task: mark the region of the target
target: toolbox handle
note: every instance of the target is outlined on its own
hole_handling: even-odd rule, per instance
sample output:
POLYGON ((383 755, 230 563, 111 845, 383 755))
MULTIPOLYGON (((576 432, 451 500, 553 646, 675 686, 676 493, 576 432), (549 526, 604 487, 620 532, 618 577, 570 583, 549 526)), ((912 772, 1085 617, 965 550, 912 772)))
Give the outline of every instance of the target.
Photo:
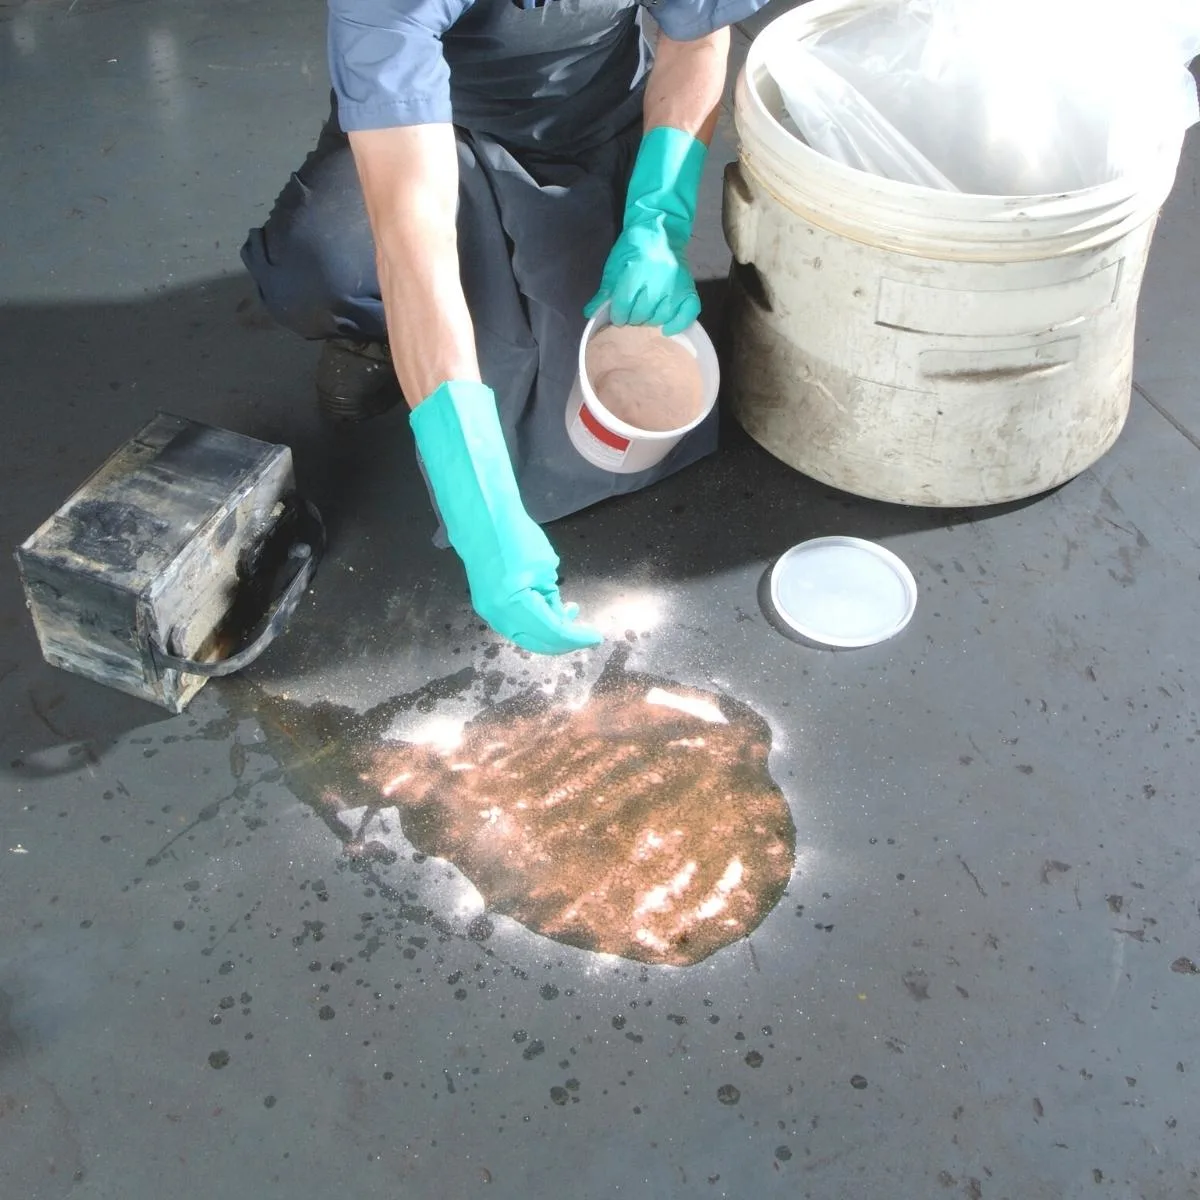
MULTIPOLYGON (((314 533, 309 542, 299 540, 288 549, 287 560, 296 564, 293 575, 276 600, 263 616, 263 629, 251 642, 229 657, 213 661, 201 661, 180 657, 169 652, 155 641, 151 643, 151 652, 159 671, 171 669, 187 674, 217 677, 233 674, 251 664, 284 632, 313 578, 324 546, 325 535, 323 522, 317 509, 310 502, 302 501, 303 505, 313 525, 314 533)), ((172 644, 173 629, 166 639, 168 645, 172 644)))

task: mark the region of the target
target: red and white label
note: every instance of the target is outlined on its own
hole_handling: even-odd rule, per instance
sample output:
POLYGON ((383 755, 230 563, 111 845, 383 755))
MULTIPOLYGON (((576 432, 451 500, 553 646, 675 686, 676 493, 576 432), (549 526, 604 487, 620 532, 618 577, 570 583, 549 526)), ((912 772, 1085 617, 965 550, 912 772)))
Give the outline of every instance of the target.
POLYGON ((594 441, 593 453, 607 465, 614 466, 620 465, 624 460, 631 444, 630 440, 606 428, 584 403, 580 406, 578 420, 594 441))

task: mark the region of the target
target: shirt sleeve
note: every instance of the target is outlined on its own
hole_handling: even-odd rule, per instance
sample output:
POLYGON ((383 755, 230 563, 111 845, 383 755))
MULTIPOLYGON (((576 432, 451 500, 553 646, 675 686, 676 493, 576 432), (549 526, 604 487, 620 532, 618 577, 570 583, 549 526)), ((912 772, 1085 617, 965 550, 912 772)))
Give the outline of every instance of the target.
POLYGON ((464 14, 473 0, 328 0, 328 55, 331 80, 337 97, 339 122, 346 132, 452 121, 448 65, 442 51, 441 36, 464 14))
POLYGON ((708 35, 720 29, 744 20, 766 6, 768 0, 641 0, 665 35, 675 41, 691 41, 708 35))

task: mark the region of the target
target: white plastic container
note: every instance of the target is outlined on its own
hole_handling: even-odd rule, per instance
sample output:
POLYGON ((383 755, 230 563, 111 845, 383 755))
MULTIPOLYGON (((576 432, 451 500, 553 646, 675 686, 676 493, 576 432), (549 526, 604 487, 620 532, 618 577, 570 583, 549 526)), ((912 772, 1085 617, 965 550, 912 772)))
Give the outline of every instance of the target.
POLYGON ((1152 233, 1178 168, 1178 147, 1146 178, 1126 179, 1068 194, 1033 197, 995 197, 936 191, 859 172, 816 153, 782 127, 780 94, 765 66, 775 40, 791 40, 862 10, 872 0, 812 0, 768 25, 752 46, 734 95, 740 158, 725 170, 724 229, 735 260, 731 293, 731 405, 742 425, 767 450, 810 477, 855 494, 917 506, 975 506, 1034 496, 1071 478, 1101 457, 1119 436, 1129 409, 1137 301, 1152 233))
POLYGON ((704 329, 696 322, 672 338, 696 359, 701 378, 703 402, 699 414, 685 426, 667 431, 645 431, 630 425, 609 412, 596 396, 587 377, 586 350, 591 337, 611 323, 606 305, 587 324, 580 344, 577 376, 566 406, 566 421, 569 438, 581 456, 597 467, 619 474, 631 474, 646 470, 660 462, 685 435, 702 424, 712 411, 717 399, 720 377, 716 352, 704 329))

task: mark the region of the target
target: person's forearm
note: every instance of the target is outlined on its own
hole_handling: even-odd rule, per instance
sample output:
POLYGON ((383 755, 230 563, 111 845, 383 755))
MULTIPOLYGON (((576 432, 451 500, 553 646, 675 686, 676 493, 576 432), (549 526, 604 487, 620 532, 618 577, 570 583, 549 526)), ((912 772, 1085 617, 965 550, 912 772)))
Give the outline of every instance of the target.
POLYGON ((644 102, 644 127, 647 131, 655 127, 664 126, 683 130, 708 145, 715 128, 725 84, 730 38, 728 27, 696 40, 688 42, 675 41, 660 33, 657 40, 654 63, 647 85, 644 102))
POLYGON ((451 125, 422 125, 349 134, 376 245, 377 268, 394 365, 403 394, 413 408, 447 380, 480 381, 473 327, 461 285, 457 244, 458 168, 455 138, 451 125))

